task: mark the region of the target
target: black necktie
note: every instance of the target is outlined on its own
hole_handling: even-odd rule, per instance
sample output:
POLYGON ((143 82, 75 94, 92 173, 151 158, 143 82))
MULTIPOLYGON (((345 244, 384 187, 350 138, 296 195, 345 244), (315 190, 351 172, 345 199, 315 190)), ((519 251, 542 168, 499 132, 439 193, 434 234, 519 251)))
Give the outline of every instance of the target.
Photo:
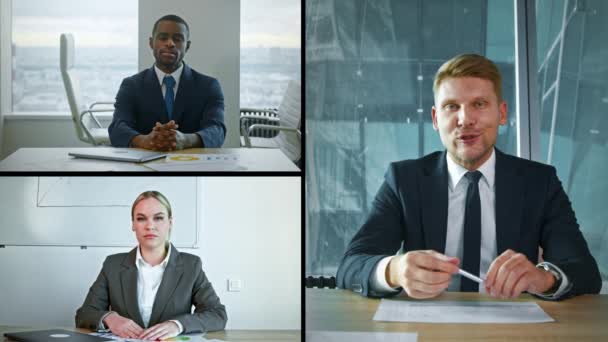
MULTIPOLYGON (((481 241, 481 217, 480 200, 478 184, 479 180, 482 175, 478 170, 473 172, 467 172, 465 175, 469 182, 467 190, 466 201, 464 227, 463 260, 461 268, 466 271, 475 275, 479 276, 481 241)), ((466 292, 478 292, 478 283, 461 276, 461 291, 466 292)))

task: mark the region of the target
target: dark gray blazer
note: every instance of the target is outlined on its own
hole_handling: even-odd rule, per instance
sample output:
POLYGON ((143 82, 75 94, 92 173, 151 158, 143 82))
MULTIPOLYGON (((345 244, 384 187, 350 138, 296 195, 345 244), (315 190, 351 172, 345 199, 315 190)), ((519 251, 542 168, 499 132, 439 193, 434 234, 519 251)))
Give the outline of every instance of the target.
MULTIPOLYGON (((538 259, 538 247, 543 247, 543 259, 559 267, 567 275, 572 287, 561 299, 578 294, 598 293, 602 285, 598 267, 580 230, 569 200, 560 183, 554 167, 504 154, 496 148, 495 183, 495 210, 497 255, 509 249, 522 253, 534 264, 538 259)), ((448 202, 448 175, 445 151, 433 153, 416 160, 407 160, 391 163, 385 176, 385 180, 375 198, 368 218, 350 243, 337 272, 338 287, 356 290, 367 296, 386 296, 372 292, 369 284, 375 265, 384 257, 394 255, 402 245, 405 252, 416 250, 431 249, 444 254, 446 242, 448 202)))
MULTIPOLYGON (((226 311, 202 269, 202 263, 198 256, 178 252, 175 247, 171 245, 171 254, 153 305, 149 326, 169 320, 176 320, 180 322, 184 329, 183 333, 207 332, 224 329, 227 319, 226 311), (196 309, 191 313, 193 304, 196 309)), ((122 253, 108 256, 104 262, 101 272, 91 287, 83 304, 76 312, 75 322, 77 328, 97 329, 102 316, 110 311, 114 311, 144 327, 137 302, 137 288, 138 270, 135 263, 137 247, 127 253, 122 253)))

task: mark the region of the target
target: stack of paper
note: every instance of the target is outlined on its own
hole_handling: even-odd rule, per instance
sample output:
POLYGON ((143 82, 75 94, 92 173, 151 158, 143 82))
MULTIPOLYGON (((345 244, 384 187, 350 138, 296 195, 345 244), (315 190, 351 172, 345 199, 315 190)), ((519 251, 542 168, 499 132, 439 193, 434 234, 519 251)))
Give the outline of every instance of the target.
POLYGON ((552 322, 555 320, 548 316, 536 302, 507 302, 485 301, 419 301, 382 299, 373 319, 377 321, 410 322, 433 323, 529 323, 552 322))
MULTIPOLYGON (((169 341, 190 342, 226 342, 222 340, 212 339, 210 340, 205 338, 200 334, 185 334, 187 335, 182 335, 167 339, 163 339, 162 341, 169 341)), ((118 342, 142 342, 145 340, 129 339, 125 339, 117 336, 111 333, 91 333, 90 335, 106 338, 112 339, 118 342)))

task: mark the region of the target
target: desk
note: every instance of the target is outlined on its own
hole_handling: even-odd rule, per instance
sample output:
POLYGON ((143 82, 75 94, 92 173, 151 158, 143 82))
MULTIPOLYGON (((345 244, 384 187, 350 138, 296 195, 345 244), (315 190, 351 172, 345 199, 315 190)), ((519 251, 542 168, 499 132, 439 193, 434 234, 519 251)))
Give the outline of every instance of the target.
MULTIPOLYGON (((205 334, 205 338, 210 339, 219 339, 231 342, 250 341, 301 341, 301 335, 300 331, 290 330, 230 330, 226 331, 213 332, 205 334)), ((25 327, 3 326, 0 325, 0 341, 10 341, 4 337, 4 333, 7 332, 37 330, 53 329, 58 327, 25 327)), ((70 328, 59 328, 62 329, 76 331, 89 334, 90 330, 70 328)))
MULTIPOLYGON (((418 332, 418 341, 518 341, 523 340, 546 341, 608 341, 608 295, 585 295, 572 298, 559 302, 542 301, 528 295, 521 296, 517 301, 535 301, 557 322, 534 324, 444 324, 381 322, 373 321, 373 316, 380 302, 379 299, 366 298, 347 290, 327 289, 306 289, 306 330, 348 331, 418 332)), ((486 301, 497 299, 475 293, 446 292, 434 300, 482 300, 486 301)))
MULTIPOLYGON (((0 162, 0 171, 139 171, 155 171, 144 165, 151 163, 165 162, 162 160, 142 164, 75 158, 68 156, 68 152, 76 152, 80 148, 21 148, 0 162)), ((299 172, 299 168, 292 162, 278 149, 250 148, 227 148, 211 149, 198 148, 167 152, 173 154, 237 154, 239 159, 239 165, 244 167, 238 171, 276 171, 299 172)))

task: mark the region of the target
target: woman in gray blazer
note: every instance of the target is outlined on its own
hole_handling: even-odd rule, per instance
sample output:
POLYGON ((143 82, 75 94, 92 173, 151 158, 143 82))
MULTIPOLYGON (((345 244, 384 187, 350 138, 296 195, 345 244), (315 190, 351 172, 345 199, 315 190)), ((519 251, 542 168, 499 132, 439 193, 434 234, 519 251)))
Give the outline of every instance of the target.
POLYGON ((108 256, 104 262, 101 272, 91 287, 83 304, 77 311, 75 319, 77 327, 98 330, 108 330, 119 337, 151 340, 173 337, 183 333, 207 332, 224 329, 227 319, 226 311, 202 269, 202 263, 198 256, 179 252, 169 241, 172 224, 172 211, 168 200, 158 191, 146 191, 138 196, 131 207, 132 228, 140 245, 129 252, 108 256))

